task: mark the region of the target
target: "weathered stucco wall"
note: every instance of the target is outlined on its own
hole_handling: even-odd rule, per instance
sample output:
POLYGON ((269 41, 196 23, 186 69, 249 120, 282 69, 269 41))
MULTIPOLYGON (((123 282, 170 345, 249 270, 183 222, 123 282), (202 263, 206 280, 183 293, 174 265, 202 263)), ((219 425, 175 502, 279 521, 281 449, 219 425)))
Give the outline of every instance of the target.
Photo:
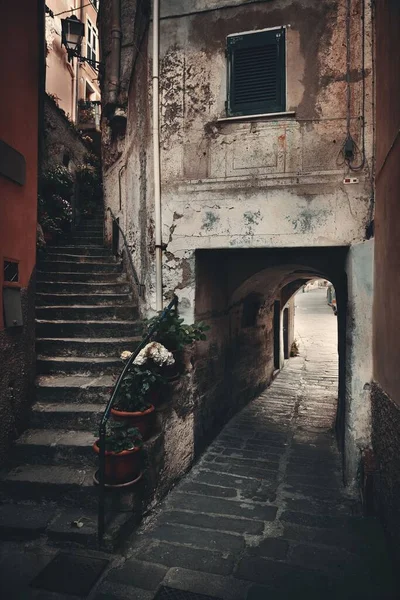
MULTIPOLYGON (((197 0, 188 9, 187 2, 171 1, 162 3, 160 42, 162 216, 164 251, 163 278, 165 293, 173 291, 179 296, 181 314, 190 321, 195 317, 207 318, 212 325, 209 342, 199 352, 193 379, 198 400, 196 423, 204 435, 239 407, 246 389, 248 398, 269 381, 273 368, 273 330, 272 307, 282 288, 303 276, 288 277, 291 262, 267 285, 269 291, 260 289, 261 282, 250 269, 246 286, 240 278, 224 290, 224 268, 217 257, 227 249, 248 251, 242 261, 251 265, 251 253, 257 249, 345 248, 362 243, 371 222, 372 108, 371 25, 369 2, 350 0, 350 62, 347 74, 346 53, 346 0, 280 0, 260 2, 197 0), (287 115, 226 119, 225 106, 227 87, 226 37, 231 34, 286 25, 287 45, 287 115), (366 159, 364 169, 350 173, 342 152, 347 133, 347 121, 358 148, 363 148, 363 124, 366 159), (239 326, 246 298, 261 293, 262 319, 246 331, 239 326), (201 251, 215 250, 213 266, 202 262, 201 251), (343 179, 349 174, 358 178, 355 184, 345 185, 343 179), (350 100, 347 104, 347 75, 350 81, 350 100), (363 65, 362 46, 363 23, 365 55, 363 65)), ((146 36, 148 2, 122 0, 122 14, 134 16, 135 25, 125 16, 122 21, 123 40, 132 40, 132 50, 123 42, 120 92, 116 106, 107 105, 108 74, 106 69, 103 85, 106 94, 103 127, 105 201, 118 215, 129 240, 136 269, 147 287, 143 312, 154 309, 154 221, 151 134, 151 26, 146 36)), ((370 381, 362 364, 364 350, 360 342, 349 340, 348 384, 342 363, 342 390, 348 406, 359 406, 365 398, 364 384, 370 381)), ((351 258, 352 278, 349 301, 352 315, 361 316, 361 339, 368 339, 371 324, 362 317, 362 304, 363 260, 355 255, 351 258)), ((355 425, 342 405, 339 421, 354 429, 347 437, 352 446, 348 458, 349 480, 354 480, 359 439, 367 443, 370 423, 363 419, 355 425)), ((341 352, 344 362, 347 292, 342 285, 341 352)), ((109 1, 104 0, 101 28, 106 33, 105 47, 109 49, 109 1)), ((325 270, 316 274, 333 280, 325 270)), ((348 336, 359 334, 353 327, 348 336)), ((357 150, 355 162, 362 160, 357 150)))
POLYGON ((346 479, 349 484, 356 484, 362 451, 371 446, 371 392, 372 366, 372 309, 374 289, 373 264, 374 241, 370 240, 362 243, 353 245, 349 250, 346 267, 348 288, 346 347, 347 360, 346 365, 346 400, 345 423, 345 445, 346 479))
POLYGON ((398 304, 400 289, 400 230, 399 207, 400 185, 400 143, 399 139, 400 121, 400 80, 398 76, 400 65, 400 41, 399 37, 400 17, 400 4, 395 0, 382 0, 376 4, 376 109, 377 113, 376 136, 377 141, 375 230, 376 234, 375 269, 376 286, 374 301, 374 338, 373 343, 375 384, 373 388, 372 407, 372 422, 373 446, 376 456, 379 475, 375 492, 379 510, 388 531, 396 557, 400 561, 400 373, 399 365, 400 347, 400 314, 398 304))

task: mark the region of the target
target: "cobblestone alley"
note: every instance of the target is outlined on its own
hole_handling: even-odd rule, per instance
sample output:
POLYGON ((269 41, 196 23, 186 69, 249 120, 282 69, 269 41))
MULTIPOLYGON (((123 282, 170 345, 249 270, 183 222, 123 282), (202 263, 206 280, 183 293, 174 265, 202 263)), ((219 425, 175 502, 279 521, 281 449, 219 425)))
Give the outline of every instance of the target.
POLYGON ((387 561, 381 532, 375 521, 362 519, 357 501, 346 496, 341 481, 341 467, 332 429, 335 417, 337 394, 336 318, 325 302, 326 290, 317 290, 297 295, 296 336, 300 344, 300 356, 291 359, 270 387, 227 425, 191 473, 177 486, 157 512, 147 520, 128 545, 126 560, 110 571, 98 590, 97 600, 151 600, 160 585, 229 600, 265 600, 292 598, 353 598, 384 600, 396 597, 391 587, 390 568, 387 561))
MULTIPOLYGON (((347 497, 342 486, 340 457, 336 449, 333 431, 337 393, 336 318, 325 302, 325 289, 297 295, 296 337, 300 345, 300 356, 290 359, 271 386, 226 426, 198 463, 132 537, 120 555, 109 556, 109 566, 88 599, 95 600, 206 600, 200 594, 223 600, 323 599, 328 600, 392 600, 396 599, 381 529, 374 519, 362 519, 359 504, 353 498, 347 497), (197 595, 159 596, 164 587, 193 592, 197 595)), ((56 594, 30 588, 30 581, 54 557, 55 549, 5 542, 0 545, 0 579, 5 600, 80 600, 74 596, 56 594)))

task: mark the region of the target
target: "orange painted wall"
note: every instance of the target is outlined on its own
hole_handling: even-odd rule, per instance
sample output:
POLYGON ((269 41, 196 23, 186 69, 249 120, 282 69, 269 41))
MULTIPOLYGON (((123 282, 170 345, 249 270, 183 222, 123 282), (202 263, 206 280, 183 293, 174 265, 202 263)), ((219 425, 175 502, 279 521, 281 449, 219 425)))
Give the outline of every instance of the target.
MULTIPOLYGON (((38 143, 39 34, 38 7, 42 2, 33 0, 18 0, 18 2, 8 2, 0 20, 0 75, 1 79, 0 108, 0 138, 25 156, 26 164, 26 182, 23 187, 0 175, 0 291, 3 286, 3 258, 11 258, 19 261, 20 281, 22 287, 27 287, 36 262, 37 179, 38 143)), ((2 292, 0 298, 0 329, 3 325, 2 292)))

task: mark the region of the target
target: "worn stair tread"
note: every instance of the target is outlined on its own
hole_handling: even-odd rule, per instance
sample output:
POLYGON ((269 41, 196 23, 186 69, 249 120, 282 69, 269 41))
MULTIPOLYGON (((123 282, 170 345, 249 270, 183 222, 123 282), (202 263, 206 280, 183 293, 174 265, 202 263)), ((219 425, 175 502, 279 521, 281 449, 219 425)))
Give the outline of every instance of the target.
MULTIPOLYGON (((69 280, 67 281, 63 281, 59 281, 39 282, 41 283, 45 283, 48 285, 54 284, 58 286, 60 285, 75 286, 80 286, 78 285, 86 286, 84 285, 91 286, 97 288, 102 286, 106 287, 112 285, 127 285, 127 282, 125 281, 118 282, 111 284, 108 282, 100 282, 102 281, 96 282, 74 282, 69 280)), ((91 290, 90 294, 94 294, 95 292, 91 290)), ((45 292, 38 292, 43 294, 47 292, 45 292)))
POLYGON ((67 466, 54 465, 22 465, 12 469, 3 475, 1 479, 5 482, 16 482, 37 483, 55 485, 75 485, 81 487, 93 487, 93 482, 92 478, 93 470, 92 466, 88 469, 79 468, 67 466))
POLYGON ((103 375, 96 377, 90 377, 82 375, 41 375, 36 378, 36 386, 39 388, 67 387, 74 388, 100 388, 104 387, 111 388, 114 384, 114 377, 111 375, 103 375))
MULTIPOLYGON (((45 319, 35 319, 36 323, 40 324, 44 323, 57 325, 64 324, 75 324, 92 325, 100 323, 98 320, 83 320, 45 319)), ((118 324, 122 327, 125 325, 130 325, 134 322, 138 322, 138 319, 124 320, 116 320, 112 319, 108 320, 105 319, 100 321, 103 325, 108 323, 114 325, 118 324)), ((81 337, 76 339, 82 339, 81 337)))
MULTIPOLYGON (((132 299, 132 292, 124 292, 119 294, 114 292, 104 292, 95 294, 85 293, 86 292, 81 293, 65 292, 67 293, 59 292, 36 292, 38 297, 44 300, 50 300, 48 299, 58 300, 62 301, 63 299, 66 301, 73 298, 77 300, 83 300, 89 297, 99 299, 103 298, 108 300, 112 299, 116 301, 121 300, 127 301, 128 304, 132 299)), ((75 306, 72 304, 68 304, 68 306, 75 306)), ((41 308, 46 305, 40 305, 41 308)), ((53 306, 60 306, 58 305, 50 305, 53 306)))
MULTIPOLYGON (((74 275, 82 275, 83 273, 82 271, 76 272, 78 271, 43 271, 39 269, 37 273, 41 275, 45 275, 46 277, 50 277, 55 275, 59 276, 63 275, 67 278, 74 275)), ((98 275, 105 276, 107 273, 103 271, 91 271, 84 274, 90 275, 90 276, 98 274, 98 275)), ((111 273, 116 276, 121 277, 126 274, 117 273, 111 273)), ((112 266, 120 266, 120 263, 113 263, 112 266)), ((79 264, 77 263, 69 263, 72 264, 79 264)), ((100 262, 96 264, 101 264, 100 262)), ((56 261, 51 261, 54 262, 56 261)))
MULTIPOLYGON (((89 356, 85 357, 79 356, 49 356, 37 355, 37 360, 42 361, 49 361, 63 363, 75 362, 84 364, 87 363, 107 364, 110 363, 121 362, 120 356, 102 357, 95 357, 89 356)), ((121 365, 122 368, 122 362, 121 365)))
POLYGON ((103 412, 104 408, 105 408, 103 404, 90 404, 84 403, 76 404, 62 403, 64 404, 56 403, 41 403, 37 402, 32 406, 32 411, 36 413, 70 413, 74 414, 81 413, 88 413, 97 414, 103 412))
POLYGON ((136 343, 142 341, 142 336, 135 336, 133 337, 101 337, 79 338, 70 338, 64 337, 60 338, 54 337, 42 337, 44 338, 37 337, 36 340, 38 342, 71 342, 81 344, 102 343, 106 343, 111 345, 115 343, 136 343))
POLYGON ((29 429, 20 436, 16 442, 16 446, 34 445, 37 446, 56 446, 91 447, 96 439, 96 437, 93 433, 88 431, 53 429, 29 429))
MULTIPOLYGON (((70 305, 45 305, 37 306, 37 309, 41 310, 48 309, 61 309, 65 308, 70 309, 93 309, 97 310, 105 308, 121 308, 120 304, 113 305, 109 305, 106 307, 99 305, 90 305, 72 304, 70 305)), ((123 304, 124 307, 137 308, 137 304, 130 303, 123 304)))

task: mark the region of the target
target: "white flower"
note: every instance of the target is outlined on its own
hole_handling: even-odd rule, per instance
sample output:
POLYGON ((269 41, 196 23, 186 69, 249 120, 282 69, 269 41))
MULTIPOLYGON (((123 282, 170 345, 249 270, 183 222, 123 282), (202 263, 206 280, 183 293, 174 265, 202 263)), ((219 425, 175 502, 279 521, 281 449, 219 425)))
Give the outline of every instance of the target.
POLYGON ((127 361, 132 355, 133 353, 129 351, 123 351, 120 356, 120 357, 123 361, 127 361))
POLYGON ((146 361, 151 361, 160 366, 169 366, 174 364, 175 360, 171 352, 170 352, 161 344, 157 342, 150 342, 140 351, 138 355, 133 362, 137 365, 143 365, 146 361))

